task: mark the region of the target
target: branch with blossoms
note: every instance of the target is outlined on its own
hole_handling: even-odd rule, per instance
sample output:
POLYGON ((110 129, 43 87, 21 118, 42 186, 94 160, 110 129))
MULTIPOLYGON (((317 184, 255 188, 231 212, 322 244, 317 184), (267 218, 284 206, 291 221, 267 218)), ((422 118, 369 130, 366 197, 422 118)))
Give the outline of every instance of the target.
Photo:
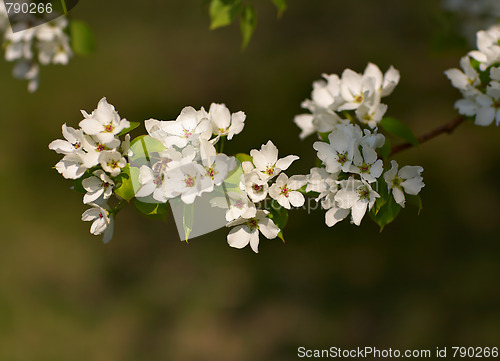
MULTIPOLYGON (((28 92, 34 92, 39 88, 41 66, 54 65, 67 65, 74 54, 81 55, 87 55, 93 51, 95 41, 93 35, 88 26, 84 22, 70 19, 66 16, 59 16, 53 12, 51 3, 43 4, 44 6, 50 5, 50 14, 40 14, 19 12, 11 15, 10 20, 4 2, 0 1, 0 32, 3 36, 3 46, 5 53, 5 61, 14 63, 13 76, 18 79, 28 80, 28 92), (40 15, 50 15, 51 21, 40 15)), ((24 4, 41 5, 30 1, 24 1, 24 4)))
POLYGON ((105 242, 111 240, 115 216, 127 205, 132 203, 139 212, 151 218, 165 219, 170 204, 181 240, 187 240, 225 226, 231 228, 227 237, 228 244, 235 248, 249 247, 258 253, 261 233, 267 239, 283 238, 289 211, 304 206, 306 198, 315 200, 325 212, 325 223, 329 228, 346 219, 358 227, 367 215, 383 229, 397 217, 402 208, 409 204, 423 208, 419 194, 424 185, 421 166, 401 166, 390 157, 407 148, 418 145, 445 133, 450 133, 468 118, 482 126, 500 122, 500 29, 494 28, 478 33, 478 49, 461 60, 462 70, 452 69, 445 72, 454 86, 461 90, 464 97, 454 104, 462 116, 418 138, 404 123, 386 115, 388 106, 381 101, 393 92, 400 79, 400 73, 392 66, 384 73, 371 62, 361 74, 347 69, 340 75, 324 75, 322 80, 314 82, 311 98, 301 104, 309 113, 295 116, 295 122, 301 129, 300 139, 315 134, 319 139, 312 145, 317 154, 317 165, 305 175, 288 175, 289 169, 299 157, 295 155, 280 156, 277 147, 270 141, 247 154, 241 153, 231 156, 223 153, 223 145, 242 132, 247 118, 243 112, 231 113, 225 105, 213 103, 208 110, 185 107, 176 119, 167 121, 152 119, 143 122, 147 133, 132 139, 128 133, 140 125, 121 118, 115 109, 104 97, 92 113, 82 112, 84 118, 76 129, 63 124, 63 138, 50 143, 49 148, 64 156, 54 167, 62 176, 74 180, 74 189, 83 193, 83 203, 91 207, 82 214, 82 220, 91 222, 91 234, 102 235, 105 242), (392 147, 386 135, 399 137, 406 142, 392 147))

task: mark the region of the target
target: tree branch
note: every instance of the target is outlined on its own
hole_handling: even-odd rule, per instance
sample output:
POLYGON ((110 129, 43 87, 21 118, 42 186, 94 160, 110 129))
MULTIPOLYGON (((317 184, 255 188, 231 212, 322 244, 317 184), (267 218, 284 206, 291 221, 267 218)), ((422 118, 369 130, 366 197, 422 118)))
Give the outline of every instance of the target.
MULTIPOLYGON (((460 116, 447 123, 440 126, 429 132, 418 137, 419 144, 423 143, 444 133, 451 134, 458 126, 464 122, 465 118, 462 116, 460 116)), ((403 143, 393 147, 390 156, 398 153, 406 149, 413 147, 414 145, 410 143, 403 143)))

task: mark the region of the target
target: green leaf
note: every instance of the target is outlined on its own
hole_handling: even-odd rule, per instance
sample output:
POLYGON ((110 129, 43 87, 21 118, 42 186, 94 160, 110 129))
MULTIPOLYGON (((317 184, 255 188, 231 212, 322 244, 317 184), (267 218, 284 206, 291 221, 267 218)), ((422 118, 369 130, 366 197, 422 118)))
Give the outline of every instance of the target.
POLYGON ((375 184, 375 191, 381 196, 378 198, 376 198, 375 204, 372 210, 376 216, 380 210, 387 202, 392 195, 388 193, 388 188, 386 183, 382 178, 379 178, 375 184))
POLYGON ((423 206, 422 201, 420 196, 418 195, 413 195, 405 194, 406 199, 407 203, 418 208, 418 213, 419 215, 423 208, 423 206))
POLYGON ((159 141, 153 138, 148 135, 143 135, 135 138, 131 141, 130 148, 133 153, 133 156, 129 158, 131 162, 137 161, 139 159, 145 158, 148 162, 150 159, 150 153, 161 152, 166 149, 164 145, 159 141))
POLYGON ((382 119, 381 124, 382 128, 389 133, 399 137, 406 141, 415 146, 419 143, 417 138, 408 126, 402 122, 394 118, 388 117, 382 119))
POLYGON ((240 21, 240 28, 242 36, 242 49, 244 50, 248 45, 255 29, 257 22, 257 17, 255 9, 252 5, 249 4, 244 6, 241 16, 240 21))
POLYGON ((242 173, 243 175, 243 170, 241 166, 241 163, 238 162, 238 164, 232 172, 228 175, 224 181, 223 186, 224 187, 233 188, 230 186, 236 186, 239 190, 239 186, 242 173))
POLYGON ((318 132, 319 137, 320 135, 321 140, 327 143, 329 143, 329 139, 328 137, 331 132, 318 132))
POLYGON ((152 219, 159 219, 165 221, 166 219, 166 215, 168 212, 168 207, 166 203, 148 203, 144 202, 134 199, 134 205, 137 210, 142 214, 152 219))
POLYGON ((194 221, 194 204, 184 204, 183 207, 183 225, 185 234, 185 238, 186 242, 188 242, 190 233, 193 229, 194 221))
POLYGON ((211 22, 210 29, 213 30, 222 27, 226 26, 232 23, 240 12, 241 6, 241 0, 212 0, 210 4, 209 11, 211 22))
POLYGON ((95 48, 95 38, 89 26, 85 22, 77 20, 71 20, 69 26, 71 45, 71 47, 75 54, 82 55, 88 55, 94 52, 95 48))
POLYGON ((134 167, 130 167, 128 163, 122 170, 119 176, 115 179, 122 182, 120 186, 114 190, 114 193, 124 199, 128 202, 135 196, 134 184, 139 185, 139 169, 134 167))
POLYGON ((370 216, 380 227, 380 231, 381 233, 385 226, 393 221, 397 216, 400 212, 401 208, 395 201, 391 194, 389 194, 389 198, 385 204, 379 209, 376 214, 374 208, 370 211, 370 216))
POLYGON ((137 128, 140 124, 140 122, 130 122, 130 127, 124 129, 117 135, 120 136, 124 135, 137 128))
POLYGON ((392 150, 392 147, 390 142, 388 138, 386 137, 384 145, 380 148, 378 150, 379 153, 382 158, 386 159, 390 154, 392 150))
POLYGON ((252 162, 252 157, 250 155, 242 153, 239 153, 235 155, 235 158, 239 160, 242 164, 244 161, 248 161, 252 162))
POLYGON ((287 7, 286 0, 272 0, 272 1, 278 10, 278 18, 280 18, 287 7))
POLYGON ((273 221, 280 230, 278 236, 284 243, 284 239, 282 231, 286 225, 288 221, 288 211, 284 208, 279 205, 274 199, 271 203, 270 207, 267 209, 270 211, 269 218, 273 220, 273 221))

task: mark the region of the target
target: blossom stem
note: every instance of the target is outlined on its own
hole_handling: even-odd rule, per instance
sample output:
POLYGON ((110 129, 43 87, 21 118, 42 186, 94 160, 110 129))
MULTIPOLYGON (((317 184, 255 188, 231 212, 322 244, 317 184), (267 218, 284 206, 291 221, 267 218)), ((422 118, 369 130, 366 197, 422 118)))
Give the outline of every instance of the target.
MULTIPOLYGON (((417 138, 419 143, 419 144, 423 143, 440 135, 444 133, 450 134, 461 124, 466 120, 463 116, 459 116, 451 121, 438 127, 431 131, 422 135, 417 138)), ((393 147, 390 156, 392 156, 400 152, 409 148, 413 147, 414 145, 410 143, 403 143, 393 147)))

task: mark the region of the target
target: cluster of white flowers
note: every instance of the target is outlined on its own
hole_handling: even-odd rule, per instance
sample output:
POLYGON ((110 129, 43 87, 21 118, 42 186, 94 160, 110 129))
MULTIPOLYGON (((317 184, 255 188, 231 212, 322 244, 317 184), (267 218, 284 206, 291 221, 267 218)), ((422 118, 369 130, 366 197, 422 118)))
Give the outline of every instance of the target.
POLYGON ((150 166, 146 165, 141 165, 139 178, 140 186, 135 196, 140 198, 152 195, 153 199, 162 203, 178 197, 186 204, 191 204, 204 193, 213 191, 215 186, 220 186, 231 172, 236 168, 237 163, 235 158, 217 152, 214 145, 223 137, 230 139, 236 134, 240 133, 244 126, 245 114, 241 112, 231 114, 225 105, 213 103, 207 113, 203 107, 198 111, 191 107, 185 107, 176 119, 171 121, 164 121, 153 119, 145 120, 145 126, 149 135, 160 142, 165 148, 159 155, 159 160, 150 166))
MULTIPOLYGON (((334 131, 329 134, 328 143, 319 141, 314 143, 313 147, 317 152, 318 157, 322 162, 325 168, 312 168, 308 178, 307 190, 319 193, 317 200, 321 202, 322 208, 326 210, 325 221, 327 225, 331 227, 351 214, 352 223, 359 226, 367 210, 371 210, 380 194, 373 189, 373 185, 380 186, 377 181, 384 171, 383 162, 378 156, 376 150, 384 145, 385 137, 381 134, 365 129, 364 133, 359 126, 354 124, 339 124, 334 131)), ((413 167, 405 166, 398 171, 398 164, 392 160, 392 168, 384 173, 384 179, 395 200, 401 207, 405 207, 405 197, 403 191, 414 196, 419 193, 424 184, 421 177, 422 167, 413 167)))
MULTIPOLYGON (((183 226, 186 241, 197 223, 210 222, 215 218, 202 212, 203 219, 194 220, 194 208, 203 209, 206 205, 217 214, 217 227, 231 227, 227 237, 228 245, 240 249, 248 246, 258 254, 260 232, 268 239, 283 238, 282 232, 288 217, 288 210, 305 206, 305 195, 314 197, 326 211, 325 222, 330 227, 349 216, 354 224, 359 225, 365 214, 382 198, 386 204, 390 198, 397 207, 405 207, 406 195, 417 195, 424 186, 421 167, 404 166, 400 169, 395 161, 390 162, 392 167, 384 172, 383 161, 377 152, 385 143, 385 137, 376 129, 382 115, 366 118, 368 108, 383 114, 387 107, 379 102, 382 97, 392 92, 399 79, 399 73, 393 67, 384 75, 371 63, 363 75, 346 70, 341 79, 331 76, 326 77, 332 82, 314 86, 313 100, 305 102, 312 111, 311 125, 323 141, 316 141, 313 146, 323 166, 310 169, 310 174, 288 176, 285 172, 299 157, 291 154, 280 159, 278 149, 270 140, 259 148, 232 158, 222 152, 224 143, 243 131, 246 115, 242 112, 231 113, 225 105, 212 103, 209 110, 184 107, 176 119, 169 121, 150 119, 143 122, 148 133, 131 141, 128 133, 138 125, 121 118, 115 108, 103 98, 91 115, 82 110, 84 118, 76 129, 63 125, 62 130, 65 139, 51 142, 49 148, 65 156, 54 167, 66 178, 75 180, 75 186, 84 191, 83 203, 93 207, 83 212, 82 221, 92 221, 91 234, 104 234, 104 242, 112 237, 114 217, 124 203, 135 199, 134 203, 138 210, 147 215, 157 214, 141 208, 147 203, 153 204, 153 208, 170 202, 180 233, 183 226), (331 88, 337 78, 338 92, 331 88), (339 114, 344 114, 347 118, 342 120, 339 114), (321 102, 334 93, 330 100, 321 102), (325 121, 327 116, 334 122, 325 121), (176 217, 181 210, 182 218, 176 217)), ((194 232, 195 236, 207 233, 208 227, 200 232, 194 232)))
POLYGON ((113 179, 117 177, 128 163, 127 158, 130 154, 130 135, 126 135, 124 141, 120 140, 119 133, 130 127, 130 122, 121 118, 113 106, 104 97, 99 103, 97 108, 90 114, 82 110, 84 118, 79 124, 80 128, 75 129, 64 124, 61 129, 65 139, 54 140, 49 145, 49 149, 65 156, 55 165, 56 170, 65 178, 75 180, 83 177, 85 173, 90 173, 81 183, 86 192, 82 202, 91 206, 82 216, 83 221, 93 221, 91 233, 95 235, 104 234, 105 243, 111 239, 113 231, 113 216, 107 200, 112 196, 115 185, 113 179))
POLYGON ((312 168, 307 178, 306 192, 314 192, 318 194, 316 200, 321 202, 322 208, 326 210, 325 223, 330 227, 351 215, 351 222, 359 226, 365 214, 374 207, 376 200, 381 197, 380 190, 387 190, 384 194, 391 194, 397 204, 402 207, 406 206, 404 193, 416 196, 424 185, 421 175, 423 168, 405 166, 399 170, 396 162, 392 160, 392 168, 384 173, 384 166, 382 158, 376 151, 384 146, 386 137, 378 132, 378 127, 387 109, 387 105, 381 103, 381 98, 390 95, 398 83, 400 78, 398 70, 391 66, 384 75, 376 65, 369 63, 362 75, 349 69, 344 70, 341 77, 334 75, 324 75, 324 80, 314 82, 311 100, 306 100, 301 106, 310 110, 312 114, 303 114, 295 117, 295 122, 302 130, 300 138, 304 138, 316 132, 323 141, 316 141, 313 146, 324 167, 312 168))
POLYGON ((475 116, 475 124, 482 126, 487 126, 493 124, 493 120, 498 127, 500 120, 500 26, 494 26, 485 31, 479 31, 477 34, 477 46, 478 50, 471 51, 461 59, 460 63, 462 70, 458 69, 450 69, 445 72, 446 76, 451 80, 453 86, 460 90, 464 98, 459 100, 454 104, 460 114, 467 116, 475 116))
POLYGON ((376 128, 387 110, 387 105, 381 103, 381 98, 390 95, 400 80, 400 72, 391 66, 384 75, 375 64, 369 63, 362 75, 349 69, 344 70, 340 78, 337 74, 323 75, 324 79, 314 82, 311 98, 302 103, 302 107, 309 110, 312 114, 304 114, 296 116, 295 123, 302 129, 301 139, 317 132, 323 133, 333 131, 337 124, 345 124, 351 122, 354 117, 361 123, 368 125, 371 129, 376 128))
POLYGON ((474 36, 478 30, 487 28, 498 22, 500 18, 500 2, 497 0, 443 0, 442 3, 444 8, 455 13, 459 16, 460 24, 462 27, 462 31, 466 38, 471 40, 472 44, 474 41, 474 36))
POLYGON ((13 74, 15 78, 28 80, 28 89, 31 93, 37 90, 39 83, 39 79, 40 65, 59 64, 66 65, 73 54, 70 45, 69 37, 67 33, 68 19, 63 16, 49 22, 36 26, 41 21, 30 14, 21 14, 16 18, 14 26, 25 30, 13 32, 12 28, 9 24, 7 13, 3 2, 0 2, 0 30, 4 33, 3 37, 4 39, 3 46, 5 50, 5 59, 10 62, 15 62, 13 70, 13 74))
MULTIPOLYGON (((306 184, 306 177, 297 175, 289 177, 281 171, 286 170, 299 156, 291 155, 279 159, 277 147, 269 140, 266 144, 262 145, 260 150, 253 149, 250 153, 250 159, 242 163, 243 173, 240 177, 239 191, 227 193, 230 198, 228 209, 226 213, 227 227, 234 227, 228 234, 228 242, 231 247, 242 248, 249 244, 254 252, 258 253, 259 237, 259 231, 268 239, 275 239, 281 231, 270 217, 270 212, 264 208, 268 206, 275 210, 273 202, 268 203, 269 200, 274 200, 282 207, 288 210, 294 207, 301 207, 305 201, 304 195, 298 190, 306 184)), ((220 201, 214 204, 219 205, 220 201)))

